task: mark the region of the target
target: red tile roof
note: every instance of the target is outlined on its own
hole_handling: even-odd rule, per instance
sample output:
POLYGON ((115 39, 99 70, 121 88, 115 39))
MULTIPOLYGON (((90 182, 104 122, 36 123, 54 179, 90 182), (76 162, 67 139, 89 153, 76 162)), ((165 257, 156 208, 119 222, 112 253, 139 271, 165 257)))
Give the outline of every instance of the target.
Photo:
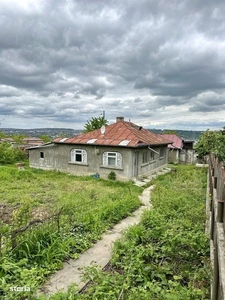
POLYGON ((143 145, 167 145, 171 142, 169 141, 163 136, 159 134, 155 134, 141 127, 130 122, 120 121, 113 124, 106 126, 104 135, 102 134, 100 129, 95 130, 84 134, 79 135, 75 137, 67 138, 57 138, 52 141, 55 143, 78 144, 90 144, 99 145, 118 146, 137 147, 143 145))
POLYGON ((4 137, 6 138, 1 138, 0 141, 2 141, 5 142, 3 141, 10 142, 14 142, 14 139, 9 137, 10 138, 4 137))
POLYGON ((168 140, 172 141, 173 143, 169 145, 168 144, 168 148, 173 149, 182 149, 183 147, 183 140, 181 138, 174 134, 163 134, 164 137, 168 140))

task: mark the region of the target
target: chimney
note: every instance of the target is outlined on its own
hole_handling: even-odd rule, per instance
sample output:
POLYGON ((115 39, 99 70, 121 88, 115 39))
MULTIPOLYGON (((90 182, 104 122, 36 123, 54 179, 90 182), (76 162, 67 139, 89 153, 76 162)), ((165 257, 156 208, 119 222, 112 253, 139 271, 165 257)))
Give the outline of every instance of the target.
POLYGON ((124 117, 116 117, 116 122, 123 121, 124 121, 124 117))

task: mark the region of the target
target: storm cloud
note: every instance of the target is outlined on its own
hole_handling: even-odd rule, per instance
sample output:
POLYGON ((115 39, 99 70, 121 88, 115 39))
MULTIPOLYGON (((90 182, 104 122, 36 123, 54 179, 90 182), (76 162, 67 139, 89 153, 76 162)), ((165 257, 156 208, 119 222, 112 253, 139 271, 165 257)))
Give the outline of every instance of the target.
POLYGON ((67 127, 81 130, 85 122, 93 116, 101 116, 104 110, 108 121, 113 123, 117 115, 149 128, 172 128, 204 130, 210 127, 217 128, 225 125, 224 113, 225 109, 225 3, 221 0, 212 1, 144 0, 107 1, 99 0, 47 0, 23 0, 1 0, 0 17, 0 119, 4 119, 0 127, 30 128, 35 127, 67 127))

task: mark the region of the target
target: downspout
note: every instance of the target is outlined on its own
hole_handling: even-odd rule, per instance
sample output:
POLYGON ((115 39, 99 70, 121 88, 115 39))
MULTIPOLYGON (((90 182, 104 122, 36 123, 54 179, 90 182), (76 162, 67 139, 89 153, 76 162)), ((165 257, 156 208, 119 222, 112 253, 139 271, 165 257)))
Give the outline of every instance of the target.
POLYGON ((156 151, 149 146, 148 145, 148 149, 152 151, 158 155, 160 155, 159 152, 156 151))

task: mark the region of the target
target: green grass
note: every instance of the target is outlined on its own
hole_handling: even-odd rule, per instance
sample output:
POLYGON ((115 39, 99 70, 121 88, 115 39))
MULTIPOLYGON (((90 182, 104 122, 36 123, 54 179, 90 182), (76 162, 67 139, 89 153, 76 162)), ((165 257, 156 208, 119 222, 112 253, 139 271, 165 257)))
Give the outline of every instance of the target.
POLYGON ((154 208, 144 213, 140 224, 131 227, 123 237, 115 243, 111 265, 104 271, 91 267, 87 268, 85 278, 91 282, 88 289, 82 294, 76 294, 72 287, 67 294, 60 294, 52 296, 50 300, 63 299, 105 299, 109 300, 120 299, 127 299, 134 300, 138 299, 165 300, 184 300, 210 299, 209 239, 205 235, 204 231, 205 222, 206 170, 189 166, 175 166, 175 172, 160 176, 152 182, 155 187, 150 198, 154 208))
POLYGON ((0 166, 0 197, 1 213, 0 231, 3 235, 2 252, 0 259, 0 299, 3 295, 7 299, 20 299, 32 293, 26 292, 9 292, 11 286, 29 286, 33 293, 40 283, 44 281, 49 274, 62 267, 62 262, 69 258, 76 258, 96 241, 106 229, 111 227, 117 222, 128 215, 140 205, 138 196, 143 189, 135 186, 130 182, 126 183, 96 179, 90 176, 80 177, 53 171, 47 171, 32 169, 21 170, 8 166, 0 166), (12 249, 11 231, 23 227, 29 222, 35 219, 47 220, 42 224, 33 225, 26 231, 18 235, 16 239, 16 247, 12 249), (60 212, 60 218, 50 217, 60 212))

